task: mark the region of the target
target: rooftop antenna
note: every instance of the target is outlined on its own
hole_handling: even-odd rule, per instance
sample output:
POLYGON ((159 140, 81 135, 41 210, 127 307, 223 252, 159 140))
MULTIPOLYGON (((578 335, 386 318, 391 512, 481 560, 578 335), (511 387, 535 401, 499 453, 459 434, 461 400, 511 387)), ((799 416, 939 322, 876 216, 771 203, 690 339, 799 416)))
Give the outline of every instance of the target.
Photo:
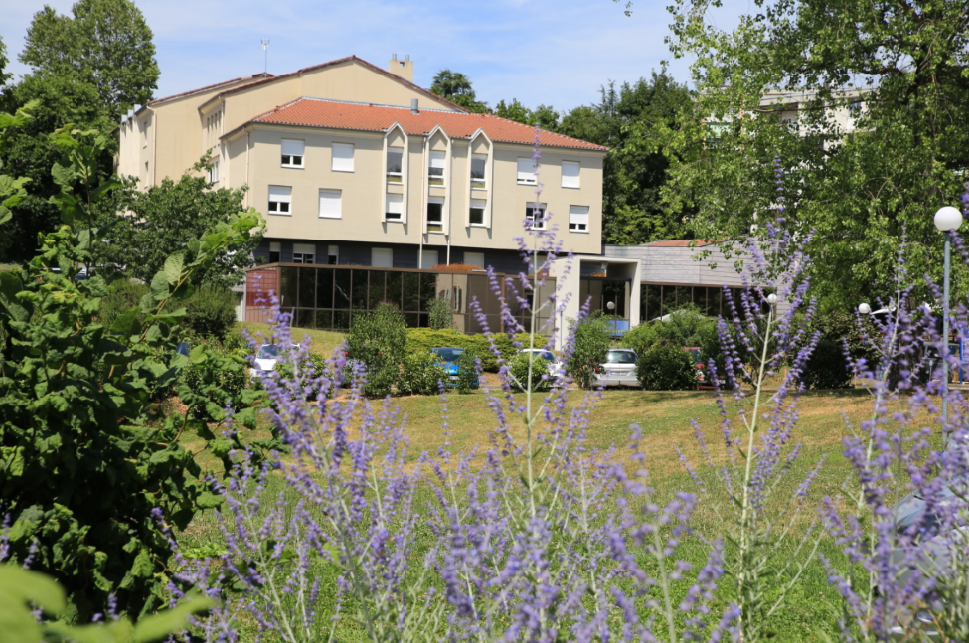
POLYGON ((268 54, 269 40, 265 39, 261 39, 261 44, 264 51, 264 74, 268 74, 268 54))

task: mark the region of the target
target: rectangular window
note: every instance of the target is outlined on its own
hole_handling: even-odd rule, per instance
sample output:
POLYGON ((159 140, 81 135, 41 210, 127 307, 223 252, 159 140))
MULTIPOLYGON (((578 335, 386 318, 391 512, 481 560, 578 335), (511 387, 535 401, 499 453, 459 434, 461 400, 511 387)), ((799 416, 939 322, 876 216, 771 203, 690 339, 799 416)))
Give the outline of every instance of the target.
POLYGON ((209 169, 209 184, 219 183, 219 160, 217 159, 212 161, 209 169))
POLYGON ((387 221, 402 221, 403 215, 403 195, 397 194, 388 194, 387 199, 385 217, 387 221))
POLYGON ((438 264, 438 250, 425 247, 421 253, 420 268, 424 269, 428 269, 438 264))
POLYGON ((393 268, 393 248, 376 248, 372 248, 372 254, 371 265, 374 267, 380 267, 393 268))
POLYGON ((403 148, 389 147, 387 155, 387 181, 390 183, 401 183, 403 180, 403 148))
POLYGON ((280 261, 281 243, 277 241, 273 241, 269 243, 269 263, 275 263, 280 261))
POLYGON ((473 252, 465 251, 463 261, 464 264, 481 268, 485 267, 484 252, 473 252))
POLYGON ((536 230, 544 230, 546 226, 544 219, 546 212, 546 204, 530 203, 526 207, 526 218, 530 224, 530 228, 536 230))
POLYGON ((319 218, 338 219, 342 218, 342 190, 319 189, 319 218))
POLYGON ((354 148, 353 144, 336 143, 332 143, 332 171, 345 172, 354 172, 354 148))
POLYGON ((562 188, 580 188, 579 175, 580 164, 578 162, 564 161, 562 163, 562 188))
POLYGON ((428 176, 428 185, 444 185, 444 179, 445 159, 446 153, 443 151, 430 151, 429 155, 428 176))
POLYGON ((315 244, 309 243, 293 243, 293 261, 296 263, 313 264, 315 257, 315 244))
POLYGON ((517 183, 521 185, 537 185, 537 177, 535 173, 534 162, 532 158, 518 158, 517 163, 517 183))
POLYGON ((485 226, 485 214, 486 200, 470 199, 469 220, 470 225, 477 226, 485 226))
POLYGON ((268 214, 285 215, 291 214, 291 187, 275 186, 269 186, 268 209, 268 214))
POLYGON ((303 161, 304 157, 304 141, 291 139, 281 139, 281 163, 282 167, 298 168, 302 168, 304 165, 303 161))
POLYGON ((569 230, 572 232, 588 232, 588 220, 589 206, 570 206, 569 225, 569 230))
POLYGON ((339 249, 338 245, 328 245, 328 265, 337 265, 339 261, 339 249))
POLYGON ((470 180, 472 188, 484 189, 486 186, 485 169, 486 170, 487 155, 479 154, 473 154, 471 158, 471 169, 470 180))
POLYGON ((427 213, 427 232, 443 232, 443 210, 444 198, 428 198, 427 213))

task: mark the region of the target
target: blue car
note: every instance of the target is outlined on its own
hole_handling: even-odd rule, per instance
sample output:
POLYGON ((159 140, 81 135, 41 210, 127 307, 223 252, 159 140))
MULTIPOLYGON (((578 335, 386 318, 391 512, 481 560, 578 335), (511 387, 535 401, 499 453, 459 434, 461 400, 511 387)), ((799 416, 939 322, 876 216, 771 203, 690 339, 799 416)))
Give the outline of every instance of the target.
MULTIPOLYGON (((465 352, 463 348, 447 347, 431 348, 431 352, 437 357, 439 362, 444 368, 448 377, 448 384, 455 387, 459 378, 459 368, 457 361, 461 355, 465 352)), ((473 388, 478 388, 478 382, 474 382, 473 388)))

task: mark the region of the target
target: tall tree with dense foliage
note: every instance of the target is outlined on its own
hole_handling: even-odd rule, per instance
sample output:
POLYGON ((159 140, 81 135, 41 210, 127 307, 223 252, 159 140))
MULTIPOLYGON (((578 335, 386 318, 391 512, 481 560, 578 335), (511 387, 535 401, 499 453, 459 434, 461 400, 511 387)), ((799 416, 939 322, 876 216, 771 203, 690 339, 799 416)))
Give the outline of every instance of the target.
MULTIPOLYGON (((205 165, 201 162, 194 167, 196 175, 184 174, 177 182, 167 178, 159 185, 140 192, 133 181, 127 181, 122 189, 115 192, 109 204, 103 208, 102 224, 114 224, 109 234, 112 242, 105 252, 104 262, 146 282, 164 266, 168 256, 216 225, 226 222, 243 209, 244 190, 214 189, 202 175, 205 165), (120 213, 127 214, 116 221, 120 213)), ((242 244, 230 246, 229 250, 210 265, 193 273, 193 283, 200 284, 204 282, 220 287, 229 287, 241 282, 244 268, 253 265, 253 252, 263 230, 261 224, 242 244)))
POLYGON ((152 98, 160 73, 156 60, 152 34, 140 10, 129 0, 79 0, 72 8, 73 17, 59 14, 49 5, 36 14, 27 34, 25 46, 18 59, 41 75, 53 75, 89 84, 95 88, 106 115, 113 122, 118 122, 123 114, 134 106, 146 103, 152 98))
POLYGON ((3 41, 2 37, 0 37, 0 87, 3 87, 11 76, 11 74, 5 72, 9 60, 7 56, 7 51, 5 43, 3 41))
MULTIPOLYGON (((757 0, 733 32, 721 30, 707 18, 712 0, 676 0, 670 42, 674 55, 695 57, 692 71, 697 90, 697 117, 669 137, 674 154, 667 200, 672 209, 697 211, 694 228, 700 237, 738 239, 777 204, 777 172, 783 172, 787 195, 784 222, 792 231, 816 230, 814 282, 825 306, 846 308, 893 292, 898 265, 896 256, 905 238, 907 274, 940 276, 942 239, 932 225, 932 215, 942 205, 958 205, 969 160, 969 2, 938 0, 902 2, 843 0, 757 0), (760 100, 767 90, 810 93, 797 110, 760 100)), ((959 270, 957 292, 966 293, 966 278, 959 270)))
POLYGON ((435 94, 471 111, 477 113, 482 113, 488 110, 487 103, 478 101, 470 79, 463 74, 445 69, 440 71, 433 77, 430 91, 435 94))

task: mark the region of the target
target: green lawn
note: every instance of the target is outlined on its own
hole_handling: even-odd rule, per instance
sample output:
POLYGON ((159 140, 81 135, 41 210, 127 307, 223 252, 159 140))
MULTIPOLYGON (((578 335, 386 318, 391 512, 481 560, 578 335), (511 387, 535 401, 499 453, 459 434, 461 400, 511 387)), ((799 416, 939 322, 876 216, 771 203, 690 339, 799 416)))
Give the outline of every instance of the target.
MULTIPOLYGON (((339 332, 298 328, 292 328, 291 333, 294 341, 303 342, 307 336, 309 340, 309 346, 312 352, 317 353, 325 357, 331 357, 333 350, 343 343, 345 335, 339 332)), ((244 327, 253 336, 262 336, 268 338, 270 334, 270 324, 247 322, 241 322, 236 325, 236 329, 241 332, 244 327)))
MULTIPOLYGON (((617 447, 617 457, 625 457, 630 424, 639 423, 645 435, 642 445, 650 475, 649 481, 662 500, 670 498, 678 490, 694 491, 692 481, 682 466, 675 450, 677 446, 697 465, 701 459, 690 422, 694 418, 706 432, 716 459, 722 459, 724 453, 719 427, 719 412, 711 392, 646 392, 634 390, 606 390, 591 417, 587 432, 589 445, 596 448, 617 447)), ((777 554, 779 561, 791 556, 817 512, 817 503, 825 495, 835 495, 850 471, 839 447, 847 433, 842 412, 856 422, 870 416, 871 400, 864 391, 808 393, 800 403, 800 420, 793 440, 804 444, 799 461, 779 485, 774 507, 778 509, 790 505, 792 492, 824 453, 828 460, 794 528, 795 537, 781 546, 777 554)), ((825 570, 816 561, 791 590, 788 604, 767 620, 778 641, 818 641, 820 630, 834 635, 840 600, 827 582, 825 570)), ((496 424, 483 390, 467 396, 447 395, 452 451, 489 448, 489 432, 496 424)), ((434 453, 444 440, 441 430, 441 404, 437 398, 408 397, 395 399, 405 417, 405 432, 409 442, 408 460, 416 467, 420 452, 434 453)), ((183 535, 183 545, 191 547, 220 541, 211 511, 197 519, 183 535)), ((710 506, 701 502, 694 517, 693 527, 706 538, 715 538, 723 531, 710 506)), ((335 578, 330 570, 321 569, 324 588, 319 609, 324 614, 332 609, 335 578)), ((355 641, 363 638, 358 626, 345 616, 338 624, 338 641, 355 641)), ((694 564, 702 566, 707 551, 694 536, 687 544, 686 557, 694 564)), ((412 559, 417 567, 431 540, 430 532, 419 533, 412 559)), ((339 340, 339 334, 311 331, 314 345, 334 346, 339 340)), ((266 490, 268 494, 283 493, 294 502, 299 497, 275 477, 266 490)), ((823 542, 821 552, 837 564, 843 564, 843 558, 830 541, 823 542)), ((422 488, 417 508, 434 499, 429 490, 422 488)), ((584 392, 572 391, 569 399, 577 404, 584 392)), ((510 431, 518 439, 524 435, 520 425, 510 431)), ((210 465, 213 461, 202 452, 199 461, 210 465)), ((244 614, 241 621, 253 627, 244 614)), ((242 640, 250 640, 252 632, 247 633, 242 640)), ((712 484, 713 475, 704 475, 712 484)), ((686 592, 685 583, 677 591, 686 592)))

